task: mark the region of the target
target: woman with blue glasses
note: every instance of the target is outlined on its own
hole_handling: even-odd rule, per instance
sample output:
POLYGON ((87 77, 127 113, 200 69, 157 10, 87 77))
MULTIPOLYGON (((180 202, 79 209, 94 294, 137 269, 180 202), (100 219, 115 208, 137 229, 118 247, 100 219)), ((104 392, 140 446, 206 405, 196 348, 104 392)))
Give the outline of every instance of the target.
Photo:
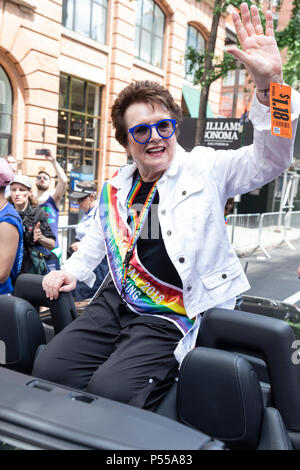
POLYGON ((159 136, 163 139, 167 139, 171 137, 174 133, 176 128, 176 119, 164 119, 150 125, 144 124, 139 124, 133 127, 129 130, 133 138, 137 143, 142 144, 149 142, 152 137, 152 128, 154 127, 159 136))
MULTIPOLYGON (((197 147, 189 154, 176 143, 181 119, 181 110, 168 91, 160 84, 148 81, 132 83, 119 94, 112 108, 112 120, 117 141, 125 148, 134 163, 121 167, 112 178, 104 184, 100 199, 99 216, 81 243, 78 251, 65 263, 64 270, 49 273, 42 282, 47 296, 55 300, 60 292, 73 290, 78 280, 92 286, 94 279, 93 270, 107 254, 110 276, 99 294, 80 316, 51 341, 38 357, 33 370, 33 375, 136 406, 154 410, 177 377, 179 365, 186 353, 194 347, 201 320, 201 313, 212 307, 234 308, 236 295, 250 288, 246 277, 227 236, 224 220, 224 207, 227 199, 259 187, 281 174, 291 164, 293 140, 271 135, 270 128, 269 90, 271 81, 282 83, 280 55, 274 38, 271 12, 266 12, 266 30, 264 34, 256 6, 251 7, 251 16, 246 4, 241 5, 241 17, 233 12, 233 21, 243 50, 231 49, 232 53, 242 61, 252 75, 257 87, 250 115, 254 128, 254 144, 237 150, 216 151, 211 148, 197 147)), ((293 136, 300 107, 299 94, 292 92, 293 136)))

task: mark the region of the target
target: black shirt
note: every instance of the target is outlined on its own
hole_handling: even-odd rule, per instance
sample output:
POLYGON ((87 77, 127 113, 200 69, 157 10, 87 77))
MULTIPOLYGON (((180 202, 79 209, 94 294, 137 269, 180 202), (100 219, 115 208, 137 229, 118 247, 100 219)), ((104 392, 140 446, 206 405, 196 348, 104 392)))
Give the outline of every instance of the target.
MULTIPOLYGON (((139 238, 137 242, 137 252, 139 259, 146 269, 155 277, 169 284, 182 289, 182 283, 178 273, 167 253, 162 235, 158 217, 158 211, 159 195, 157 191, 139 238)), ((153 182, 142 182, 141 187, 133 202, 132 208, 136 210, 138 216, 153 185, 153 182)), ((134 183, 136 175, 134 175, 133 181, 134 183)), ((130 225, 130 218, 128 218, 128 222, 130 225)))

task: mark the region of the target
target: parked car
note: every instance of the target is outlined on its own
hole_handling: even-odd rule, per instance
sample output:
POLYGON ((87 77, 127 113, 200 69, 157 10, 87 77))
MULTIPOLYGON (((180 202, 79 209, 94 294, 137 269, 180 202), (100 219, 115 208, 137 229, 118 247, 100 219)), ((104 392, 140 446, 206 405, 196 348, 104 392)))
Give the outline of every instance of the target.
POLYGON ((244 295, 240 295, 237 299, 235 309, 267 316, 285 321, 290 325, 294 332, 296 339, 300 339, 300 308, 296 305, 295 305, 280 301, 256 296, 244 295))

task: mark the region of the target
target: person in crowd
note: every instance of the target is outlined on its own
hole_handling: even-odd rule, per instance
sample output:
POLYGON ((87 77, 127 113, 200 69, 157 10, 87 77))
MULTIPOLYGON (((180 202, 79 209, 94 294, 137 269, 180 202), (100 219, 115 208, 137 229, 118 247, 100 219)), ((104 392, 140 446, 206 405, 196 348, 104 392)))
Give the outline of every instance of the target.
POLYGON ((5 157, 13 172, 13 174, 17 174, 18 170, 18 163, 16 159, 13 155, 8 155, 5 157))
MULTIPOLYGON (((76 189, 68 197, 77 201, 78 202, 80 209, 84 214, 76 228, 75 240, 71 245, 68 251, 70 256, 77 251, 83 238, 88 231, 96 216, 98 216, 97 212, 98 208, 97 201, 97 187, 95 181, 83 181, 76 184, 76 189)), ((96 277, 93 287, 89 287, 83 282, 78 281, 75 289, 72 293, 75 300, 78 301, 89 299, 95 294, 102 282, 108 270, 106 256, 103 260, 93 271, 96 277)))
POLYGON ((59 211, 60 202, 65 194, 67 187, 67 177, 63 169, 52 154, 50 150, 47 149, 47 155, 45 155, 46 160, 50 161, 55 171, 56 176, 59 178, 53 194, 50 193, 50 186, 51 178, 48 172, 44 170, 40 170, 36 178, 37 198, 39 204, 47 214, 48 218, 48 222, 56 238, 55 243, 55 248, 59 247, 58 233, 59 211))
POLYGON ((14 282, 21 269, 23 257, 23 230, 22 221, 19 215, 12 205, 7 200, 5 196, 5 189, 13 179, 14 175, 12 170, 5 158, 0 158, 0 257, 1 261, 0 266, 0 295, 12 293, 14 282))
POLYGON ((19 214, 22 220, 24 237, 24 251, 23 262, 21 272, 26 273, 46 274, 50 270, 60 268, 55 259, 56 257, 51 252, 55 245, 55 237, 48 223, 46 214, 41 207, 39 207, 38 202, 32 194, 32 183, 30 178, 25 175, 15 175, 13 180, 10 185, 11 193, 10 200, 19 214))
MULTIPOLYGON (((14 156, 12 155, 6 155, 8 156, 4 157, 8 163, 13 172, 13 174, 17 174, 18 170, 18 163, 14 156)), ((8 199, 10 195, 10 188, 8 184, 5 189, 5 197, 8 199)))
POLYGON ((225 205, 224 212, 224 216, 225 224, 227 224, 227 218, 230 213, 232 213, 234 206, 234 198, 228 198, 225 205))
POLYGON ((80 210, 83 211, 84 214, 76 228, 75 241, 71 244, 70 249, 70 254, 78 250, 79 244, 82 239, 83 238, 96 215, 97 209, 98 208, 96 203, 97 195, 97 190, 95 182, 91 181, 82 181, 76 185, 75 191, 71 192, 69 196, 70 199, 74 199, 79 205, 80 210))
MULTIPOLYGON (((293 140, 272 135, 270 129, 270 114, 268 90, 271 82, 282 82, 281 59, 274 36, 271 11, 266 12, 266 28, 264 34, 257 8, 243 3, 240 8, 241 16, 235 12, 231 14, 242 49, 232 48, 230 52, 244 63, 256 85, 250 116, 254 127, 253 145, 234 150, 216 150, 206 147, 197 147, 188 153, 178 146, 176 137, 181 119, 181 110, 167 89, 155 82, 136 81, 120 92, 112 107, 112 118, 116 138, 134 162, 120 168, 114 176, 104 184, 100 198, 99 213, 77 250, 66 262, 63 270, 50 273, 43 278, 43 287, 48 298, 56 299, 60 293, 73 290, 78 280, 92 286, 95 277, 93 270, 107 253, 111 279, 82 314, 57 335, 37 357, 33 370, 33 376, 56 382, 138 407, 154 410, 175 380, 181 360, 195 344, 203 312, 212 307, 234 308, 236 296, 250 287, 245 273, 229 241, 224 222, 224 208, 227 199, 259 187, 277 177, 291 164, 293 152, 293 140)), ((299 95, 293 89, 291 101, 294 136, 300 107, 299 95)))

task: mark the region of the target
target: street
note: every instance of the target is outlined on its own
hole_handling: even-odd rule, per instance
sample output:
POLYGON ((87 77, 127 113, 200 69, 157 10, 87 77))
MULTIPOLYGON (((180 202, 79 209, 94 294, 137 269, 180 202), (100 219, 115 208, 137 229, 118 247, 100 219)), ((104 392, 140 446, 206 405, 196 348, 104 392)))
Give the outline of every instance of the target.
POLYGON ((248 262, 246 273, 251 287, 245 294, 271 298, 277 300, 286 301, 290 303, 300 305, 300 280, 297 275, 297 268, 300 263, 300 241, 292 242, 296 249, 292 250, 283 244, 281 246, 270 251, 271 259, 266 258, 263 253, 256 251, 251 257, 241 257, 240 260, 244 268, 248 262))

